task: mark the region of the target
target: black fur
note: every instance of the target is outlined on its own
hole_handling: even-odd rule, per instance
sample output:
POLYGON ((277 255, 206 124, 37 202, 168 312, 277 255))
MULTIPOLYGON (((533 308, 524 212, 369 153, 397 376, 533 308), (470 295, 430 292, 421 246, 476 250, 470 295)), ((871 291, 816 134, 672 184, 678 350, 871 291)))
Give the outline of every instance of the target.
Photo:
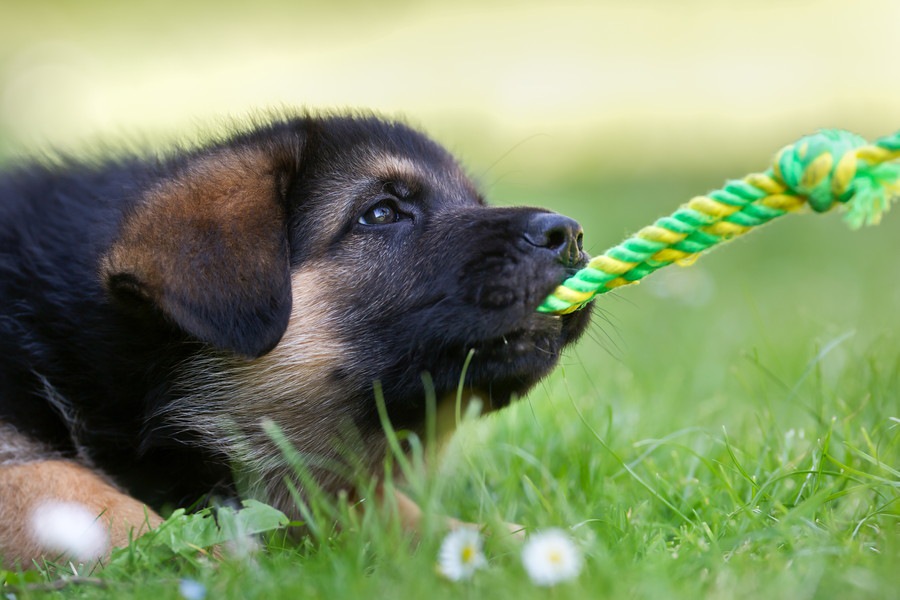
MULTIPOLYGON (((483 394, 490 408, 498 408, 529 389, 555 365, 562 348, 580 336, 590 316, 587 309, 561 318, 535 313, 536 306, 568 274, 584 264, 577 223, 536 208, 488 208, 447 151, 406 126, 369 117, 302 117, 278 119, 197 150, 175 152, 163 158, 130 157, 84 162, 68 159, 21 165, 0 177, 0 420, 67 455, 104 471, 133 495, 153 506, 190 504, 212 490, 233 492, 230 457, 209 447, 198 432, 165 424, 166 408, 186 393, 180 366, 203 354, 232 355, 240 362, 268 353, 284 334, 291 308, 316 313, 321 307, 292 305, 290 276, 311 264, 322 265, 330 282, 320 299, 338 319, 328 330, 348 351, 327 375, 345 403, 335 413, 368 434, 380 428, 373 398, 373 382, 380 381, 395 426, 419 428, 424 415, 423 371, 430 374, 438 398, 456 389, 467 354, 475 350, 464 386, 483 394), (155 228, 178 227, 178 253, 161 252, 184 276, 160 292, 149 274, 157 271, 155 248, 140 248, 143 232, 132 235, 150 269, 121 267, 110 255, 138 214, 164 189, 183 190, 220 176, 215 166, 224 152, 236 153, 252 172, 260 155, 273 181, 271 231, 264 232, 276 255, 262 267, 244 255, 260 244, 235 224, 190 222, 188 233, 164 211, 152 213, 155 228), (424 176, 372 177, 364 171, 383 157, 403 158, 424 176), (396 221, 377 225, 359 222, 379 203, 396 210, 396 221)), ((264 416, 266 398, 258 398, 264 416)))

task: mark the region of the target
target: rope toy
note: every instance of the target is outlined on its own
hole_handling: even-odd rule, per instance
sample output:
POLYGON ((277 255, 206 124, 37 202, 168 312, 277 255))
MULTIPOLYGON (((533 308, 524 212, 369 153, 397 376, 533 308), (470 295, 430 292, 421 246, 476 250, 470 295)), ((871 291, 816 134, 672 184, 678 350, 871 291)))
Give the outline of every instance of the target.
POLYGON ((644 277, 669 264, 691 265, 701 253, 785 214, 797 211, 807 205, 815 212, 826 212, 838 204, 846 210, 845 219, 851 228, 876 224, 900 193, 900 155, 900 132, 881 138, 870 144, 857 135, 841 130, 822 130, 782 149, 765 172, 748 175, 744 179, 728 181, 723 188, 692 199, 669 216, 664 217, 593 259, 583 268, 562 283, 538 308, 539 313, 566 314, 580 309, 598 295, 621 286, 639 282, 644 277))

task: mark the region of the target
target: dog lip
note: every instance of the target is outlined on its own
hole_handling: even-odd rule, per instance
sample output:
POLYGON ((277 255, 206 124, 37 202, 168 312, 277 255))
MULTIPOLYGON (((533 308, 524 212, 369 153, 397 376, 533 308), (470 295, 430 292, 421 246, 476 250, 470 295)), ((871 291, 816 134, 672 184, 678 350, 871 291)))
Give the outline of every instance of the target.
POLYGON ((476 354, 491 353, 501 353, 507 356, 520 356, 536 352, 545 353, 550 353, 554 346, 560 345, 562 330, 562 318, 558 315, 547 315, 536 312, 533 319, 539 322, 534 324, 516 327, 502 334, 482 340, 471 345, 476 354), (546 326, 552 323, 551 327, 546 326), (539 323, 544 327, 538 326, 539 323))
POLYGON ((574 275, 579 271, 585 267, 586 267, 592 257, 586 252, 582 251, 581 254, 580 259, 570 266, 566 266, 566 279, 574 275))
POLYGON ((558 286, 565 282, 566 280, 575 275, 589 263, 591 256, 582 251, 580 260, 573 264, 565 266, 558 281, 551 289, 548 295, 558 286))

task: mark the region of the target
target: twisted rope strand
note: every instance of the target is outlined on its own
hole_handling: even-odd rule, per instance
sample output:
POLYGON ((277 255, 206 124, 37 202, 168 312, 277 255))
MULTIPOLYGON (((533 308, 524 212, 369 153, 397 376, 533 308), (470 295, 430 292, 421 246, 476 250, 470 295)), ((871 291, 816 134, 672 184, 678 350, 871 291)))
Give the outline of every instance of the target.
POLYGON ((845 219, 852 228, 877 224, 900 192, 900 131, 869 144, 863 138, 842 130, 825 130, 805 137, 781 150, 766 171, 727 182, 723 188, 693 198, 669 216, 663 217, 595 258, 556 289, 537 310, 544 313, 565 314, 580 309, 598 295, 624 285, 635 283, 659 269, 673 263, 690 264, 703 253, 721 243, 735 238, 790 212, 795 212, 807 205, 815 212, 826 212, 838 204, 846 208, 845 219))

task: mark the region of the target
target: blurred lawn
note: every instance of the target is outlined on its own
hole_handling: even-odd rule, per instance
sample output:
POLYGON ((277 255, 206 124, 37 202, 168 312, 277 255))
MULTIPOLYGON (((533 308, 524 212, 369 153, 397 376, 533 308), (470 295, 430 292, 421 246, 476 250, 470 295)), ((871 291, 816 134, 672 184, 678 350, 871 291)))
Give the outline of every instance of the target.
POLYGON ((900 4, 889 0, 760 0, 749 2, 640 0, 636 2, 569 0, 559 2, 458 0, 454 2, 393 0, 375 3, 352 0, 329 2, 266 0, 249 3, 211 0, 140 2, 46 0, 41 2, 8 1, 0 5, 0 153, 45 143, 72 145, 100 135, 173 135, 219 117, 282 105, 336 108, 363 107, 405 116, 424 126, 478 169, 503 157, 498 170, 530 183, 568 174, 573 167, 637 173, 688 169, 755 156, 819 127, 844 127, 870 137, 889 133, 900 120, 900 69, 894 47, 900 4))
MULTIPOLYGON (((365 2, 305 3, 129 3, 85 2, 5 3, 0 9, 0 160, 46 144, 81 147, 106 138, 174 139, 232 115, 273 106, 364 107, 408 116, 460 155, 495 203, 550 206, 583 222, 588 249, 598 253, 695 195, 719 187, 725 180, 763 169, 777 148, 818 127, 847 127, 874 138, 900 125, 900 72, 895 45, 900 3, 890 1, 626 2, 365 2)), ((850 232, 836 215, 790 216, 718 250, 687 269, 670 267, 641 284, 598 299, 594 328, 553 375, 522 403, 464 429, 447 454, 442 509, 475 520, 502 518, 533 526, 574 526, 588 557, 587 573, 558 597, 891 597, 897 589, 900 440, 900 264, 897 259, 900 215, 889 213, 881 226, 850 232), (847 471, 822 458, 830 452, 857 470, 847 471), (687 523, 658 500, 662 496, 688 517, 687 523), (815 471, 816 490, 803 483, 815 471), (744 481, 737 464, 753 476, 744 481)), ((431 569, 437 536, 426 537, 419 551, 372 524, 361 536, 262 560, 262 568, 208 568, 191 563, 149 567, 136 557, 137 584, 121 574, 113 592, 144 597, 177 597, 172 579, 187 573, 223 597, 396 595, 454 597, 460 590, 437 583, 431 569)), ((501 545, 490 574, 467 590, 474 596, 538 596, 515 569, 513 551, 501 545)))

